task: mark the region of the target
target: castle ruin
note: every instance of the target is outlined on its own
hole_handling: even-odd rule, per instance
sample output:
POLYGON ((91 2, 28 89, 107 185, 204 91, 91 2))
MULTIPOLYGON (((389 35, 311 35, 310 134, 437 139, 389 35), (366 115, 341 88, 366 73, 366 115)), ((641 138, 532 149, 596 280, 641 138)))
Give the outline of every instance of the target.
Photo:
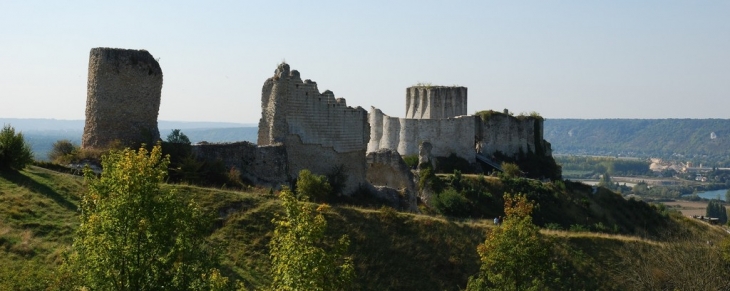
POLYGON ((495 113, 486 118, 475 115, 466 115, 467 101, 467 87, 414 86, 407 89, 406 100, 406 118, 391 117, 372 106, 369 115, 371 130, 368 152, 376 152, 382 149, 392 149, 403 155, 418 155, 420 143, 427 142, 432 146, 431 153, 434 157, 447 157, 453 154, 471 163, 475 163, 479 156, 490 157, 498 153, 511 157, 530 152, 551 155, 550 144, 542 139, 543 122, 541 118, 531 117, 515 117, 508 114, 495 113))
POLYGON ((133 146, 143 142, 153 142, 160 139, 157 121, 160 104, 163 75, 159 64, 148 51, 110 48, 93 48, 90 53, 88 74, 86 115, 85 124, 82 140, 82 148, 103 148, 117 141, 123 146, 133 146))
POLYGON ((283 144, 286 149, 289 175, 295 178, 301 169, 309 169, 312 173, 324 175, 331 174, 339 166, 348 175, 343 192, 350 193, 365 182, 366 170, 366 152, 370 131, 366 111, 360 107, 354 108, 347 106, 344 98, 336 98, 330 90, 320 93, 317 87, 317 83, 310 80, 302 80, 298 71, 290 69, 288 64, 282 63, 277 68, 274 76, 265 81, 262 91, 262 116, 259 123, 258 146, 283 144))
MULTIPOLYGON (((301 79, 299 72, 282 63, 264 83, 261 98, 262 113, 259 123, 257 144, 243 142, 224 144, 202 144, 193 146, 193 153, 198 159, 223 162, 225 166, 239 169, 243 178, 256 184, 277 188, 292 183, 303 168, 320 175, 343 175, 347 177, 340 192, 347 195, 360 188, 370 189, 373 194, 411 211, 417 211, 413 175, 403 161, 401 155, 428 155, 419 158, 446 157, 454 154, 473 164, 497 153, 509 157, 528 152, 550 157, 550 144, 543 140, 542 119, 538 117, 515 117, 508 114, 467 115, 467 87, 416 86, 406 89, 406 118, 389 117, 373 106, 370 113, 359 107, 348 107, 344 98, 338 98, 329 90, 320 93, 316 82, 301 79)), ((162 72, 157 61, 147 51, 104 48, 93 48, 90 53, 86 121, 82 142, 82 148, 102 148, 117 140, 124 146, 135 146, 142 142, 159 140, 157 121, 162 83, 162 72)))

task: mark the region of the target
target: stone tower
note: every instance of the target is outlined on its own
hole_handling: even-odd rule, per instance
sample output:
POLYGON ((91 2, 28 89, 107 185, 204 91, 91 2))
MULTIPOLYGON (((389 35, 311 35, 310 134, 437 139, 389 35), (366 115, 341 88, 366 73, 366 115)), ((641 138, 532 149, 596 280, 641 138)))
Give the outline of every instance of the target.
POLYGON ((119 141, 124 146, 132 146, 144 142, 149 143, 160 139, 157 121, 161 97, 161 91, 163 80, 163 75, 159 64, 148 51, 110 48, 92 48, 90 54, 88 76, 86 114, 85 126, 82 138, 82 148, 104 148, 114 141, 119 141))
POLYGON ((412 86, 407 88, 406 105, 406 118, 417 119, 444 119, 463 115, 467 115, 467 87, 423 86, 412 86))

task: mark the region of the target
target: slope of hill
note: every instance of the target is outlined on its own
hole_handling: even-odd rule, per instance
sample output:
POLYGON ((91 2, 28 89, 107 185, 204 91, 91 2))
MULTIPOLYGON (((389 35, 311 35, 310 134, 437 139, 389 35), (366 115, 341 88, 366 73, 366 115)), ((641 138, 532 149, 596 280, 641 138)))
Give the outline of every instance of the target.
MULTIPOLYGON (((328 230, 332 238, 346 233, 352 240, 350 250, 356 265, 356 290, 459 290, 464 288, 468 278, 479 270, 479 259, 475 250, 494 226, 487 220, 464 220, 433 216, 398 213, 388 208, 377 210, 335 205, 327 214, 328 230)), ((63 253, 69 248, 77 222, 76 205, 84 188, 82 178, 31 166, 20 173, 0 175, 0 284, 0 290, 42 290, 53 284, 55 270, 62 261, 63 253)), ((224 247, 222 271, 228 276, 242 281, 254 289, 261 289, 270 282, 268 246, 274 227, 272 219, 281 209, 278 199, 264 192, 244 192, 179 185, 169 185, 217 216, 216 228, 209 237, 224 247)), ((650 261, 670 240, 649 240, 639 237, 580 232, 562 232, 546 231, 558 244, 555 255, 565 259, 564 267, 572 274, 566 278, 566 290, 630 290, 637 289, 622 270, 641 270, 648 267, 654 274, 663 270, 662 260, 647 267, 643 260, 650 261)), ((670 216, 686 235, 706 246, 705 241, 719 242, 724 236, 724 231, 682 217, 670 216)), ((631 212, 634 206, 618 201, 611 202, 609 209, 592 202, 588 191, 583 198, 570 196, 585 202, 587 207, 609 211, 631 212)), ((654 227, 650 222, 636 220, 644 228, 654 227)), ((544 210, 556 214, 560 209, 544 210)), ((554 207, 545 203, 542 208, 554 207)), ((685 245, 691 250, 696 245, 685 245)))
POLYGON ((547 119, 544 124, 545 139, 551 142, 555 154, 621 155, 648 157, 694 157, 698 156, 721 157, 728 157, 730 153, 730 120, 726 119, 547 119))

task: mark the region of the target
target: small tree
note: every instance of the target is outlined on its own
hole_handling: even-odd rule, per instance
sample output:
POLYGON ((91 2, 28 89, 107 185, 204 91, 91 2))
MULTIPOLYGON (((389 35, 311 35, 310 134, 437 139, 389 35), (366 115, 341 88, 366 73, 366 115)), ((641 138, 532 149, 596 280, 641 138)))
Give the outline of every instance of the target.
POLYGON ((538 227, 533 224, 530 215, 535 205, 523 195, 513 196, 505 193, 504 197, 506 218, 502 226, 492 229, 484 243, 477 248, 482 264, 478 275, 469 279, 467 290, 551 290, 557 283, 556 266, 552 261, 550 255, 552 243, 541 235, 538 227))
POLYGON ((326 176, 322 175, 317 175, 306 169, 300 170, 296 185, 296 192, 301 200, 305 197, 310 198, 315 202, 324 202, 331 194, 333 190, 328 181, 326 176))
POLYGON ((211 248, 207 247, 205 237, 211 224, 195 204, 181 200, 172 190, 159 187, 166 175, 169 160, 162 157, 161 148, 158 144, 149 152, 143 147, 136 152, 129 149, 111 152, 102 158, 103 172, 99 178, 90 170, 84 171, 89 187, 88 193, 83 195, 80 207, 81 213, 81 224, 74 239, 73 252, 69 261, 70 269, 77 279, 80 287, 95 290, 191 290, 209 289, 227 284, 225 279, 213 268, 217 257, 211 248))
POLYGON ((720 224, 724 224, 728 221, 727 212, 725 207, 719 199, 714 199, 709 202, 706 208, 706 217, 718 218, 720 224))
POLYGON ((326 222, 323 213, 329 208, 324 204, 315 209, 314 205, 304 202, 300 202, 290 190, 285 189, 279 194, 285 211, 284 216, 273 220, 276 225, 273 238, 270 243, 270 255, 272 262, 272 275, 273 279, 271 290, 350 290, 350 285, 354 276, 354 268, 351 257, 345 256, 349 243, 349 239, 346 235, 342 236, 332 248, 325 250, 323 246, 328 245, 325 238, 326 222))
POLYGON ((48 154, 48 158, 52 161, 58 163, 66 163, 71 162, 72 156, 79 150, 68 138, 63 140, 59 140, 54 143, 52 149, 48 154))
POLYGON ((521 175, 521 171, 518 165, 517 165, 513 163, 502 162, 501 165, 502 170, 505 176, 513 178, 518 177, 521 175))
POLYGON ((34 161, 31 149, 28 143, 25 141, 22 133, 16 133, 14 128, 6 124, 0 132, 0 169, 21 170, 34 161))
POLYGON ((173 129, 169 135, 167 137, 166 141, 170 143, 187 144, 187 145, 191 144, 191 143, 188 137, 183 133, 182 133, 180 129, 173 129))

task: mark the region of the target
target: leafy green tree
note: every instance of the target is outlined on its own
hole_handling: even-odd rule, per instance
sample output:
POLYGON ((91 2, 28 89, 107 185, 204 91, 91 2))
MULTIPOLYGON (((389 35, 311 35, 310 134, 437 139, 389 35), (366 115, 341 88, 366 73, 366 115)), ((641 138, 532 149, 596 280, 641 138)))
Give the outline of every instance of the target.
POLYGON ((14 128, 6 124, 0 132, 0 170, 6 169, 15 170, 21 170, 29 164, 33 162, 33 155, 29 144, 25 141, 22 133, 16 133, 14 128))
POLYGON ((728 189, 725 194, 725 200, 726 202, 730 202, 730 189, 728 189))
POLYGON ((191 143, 188 137, 183 133, 182 133, 180 129, 173 129, 169 135, 167 137, 166 141, 170 143, 189 144, 187 145, 191 144, 191 143))
POLYGON ((99 178, 90 170, 84 171, 89 190, 83 195, 80 207, 81 213, 81 224, 74 239, 73 250, 68 263, 79 287, 94 290, 208 290, 221 288, 228 285, 227 280, 215 268, 217 257, 215 249, 206 244, 205 238, 212 221, 192 202, 183 201, 172 189, 160 187, 167 173, 168 158, 162 158, 161 146, 157 145, 148 152, 144 147, 136 151, 128 149, 110 152, 102 158, 103 172, 99 178))
POLYGON ((296 191, 300 199, 307 197, 311 199, 315 202, 323 202, 331 195, 333 190, 328 181, 327 177, 323 175, 317 175, 312 173, 307 169, 300 170, 296 185, 296 191))
POLYGON ((532 223, 531 214, 535 205, 523 195, 513 195, 505 194, 504 196, 506 217, 502 226, 492 229, 484 243, 480 245, 477 250, 482 264, 478 276, 470 278, 466 290, 543 290, 560 289, 558 280, 559 276, 556 265, 551 259, 552 242, 542 236, 537 226, 532 223))
MULTIPOLYGON (((270 255, 272 262, 272 290, 348 290, 354 277, 354 268, 351 257, 345 255, 349 246, 349 238, 344 234, 333 247, 325 249, 327 243, 325 233, 327 225, 323 212, 327 211, 328 206, 324 204, 315 209, 314 205, 299 201, 290 190, 284 189, 280 194, 285 215, 273 220, 276 225, 273 238, 270 243, 270 255)), ((301 192, 302 187, 297 190, 301 192)))

